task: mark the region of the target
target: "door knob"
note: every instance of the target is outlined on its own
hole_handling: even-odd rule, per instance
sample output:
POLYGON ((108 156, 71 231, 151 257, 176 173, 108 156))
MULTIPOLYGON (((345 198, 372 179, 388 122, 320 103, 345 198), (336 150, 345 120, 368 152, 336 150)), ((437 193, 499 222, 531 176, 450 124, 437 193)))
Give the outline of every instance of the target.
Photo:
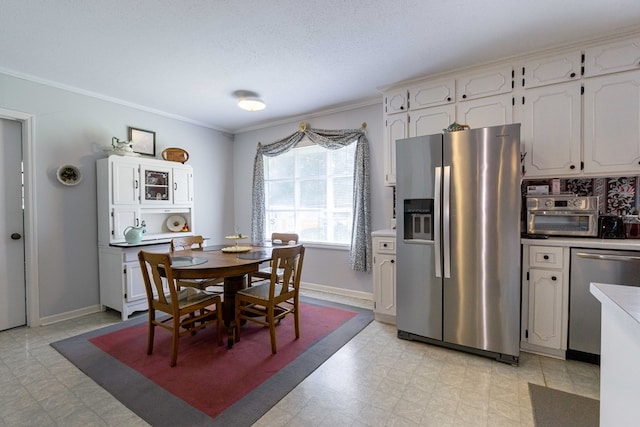
POLYGON ((17 233, 12 233, 10 237, 11 237, 12 240, 18 240, 22 238, 21 234, 17 233))

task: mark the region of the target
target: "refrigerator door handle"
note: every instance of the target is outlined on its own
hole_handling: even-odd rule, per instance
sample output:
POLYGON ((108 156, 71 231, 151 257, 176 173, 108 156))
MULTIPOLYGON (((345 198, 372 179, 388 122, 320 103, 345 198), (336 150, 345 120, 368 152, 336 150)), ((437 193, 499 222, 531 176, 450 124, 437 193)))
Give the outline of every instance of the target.
POLYGON ((440 198, 441 192, 441 185, 442 167, 436 167, 434 177, 434 250, 435 276, 439 278, 442 277, 441 264, 441 231, 440 229, 441 225, 440 210, 441 202, 440 198))
POLYGON ((443 203, 443 244, 444 266, 444 278, 451 278, 450 242, 450 182, 451 182, 450 178, 451 166, 445 166, 444 169, 443 203))

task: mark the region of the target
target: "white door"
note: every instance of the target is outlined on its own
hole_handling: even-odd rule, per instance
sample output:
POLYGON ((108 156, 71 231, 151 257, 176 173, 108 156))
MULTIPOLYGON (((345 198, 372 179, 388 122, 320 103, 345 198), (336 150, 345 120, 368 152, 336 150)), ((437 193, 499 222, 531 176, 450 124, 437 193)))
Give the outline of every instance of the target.
POLYGON ((22 191, 22 158, 21 154, 22 134, 22 126, 20 122, 0 118, 0 162, 2 166, 0 178, 3 184, 0 188, 0 230, 2 230, 2 242, 0 249, 0 330, 26 325, 26 296, 24 230, 22 191))

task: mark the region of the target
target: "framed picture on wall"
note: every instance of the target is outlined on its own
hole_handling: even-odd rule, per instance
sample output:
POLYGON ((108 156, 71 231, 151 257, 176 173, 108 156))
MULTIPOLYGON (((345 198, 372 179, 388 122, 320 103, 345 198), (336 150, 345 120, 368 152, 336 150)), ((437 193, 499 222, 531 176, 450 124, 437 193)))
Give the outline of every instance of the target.
POLYGON ((129 127, 129 139, 133 144, 133 150, 134 152, 146 155, 155 156, 155 152, 156 136, 155 132, 147 130, 137 128, 129 127))

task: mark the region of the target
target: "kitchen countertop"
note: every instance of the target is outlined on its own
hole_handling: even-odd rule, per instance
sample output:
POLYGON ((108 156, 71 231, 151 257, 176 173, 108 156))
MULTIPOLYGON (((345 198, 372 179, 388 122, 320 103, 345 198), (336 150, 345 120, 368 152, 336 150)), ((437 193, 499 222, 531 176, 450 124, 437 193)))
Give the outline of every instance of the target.
POLYGON ((540 239, 522 238, 521 243, 530 245, 572 247, 603 249, 626 250, 633 250, 640 251, 640 239, 606 239, 590 238, 568 237, 550 237, 546 239, 540 239))
POLYGON ((597 283, 590 283, 590 292, 603 304, 612 304, 620 309, 624 312, 637 323, 640 324, 640 287, 609 284, 597 283))
POLYGON ((381 230, 377 230, 372 232, 372 236, 377 237, 396 237, 396 234, 397 230, 395 229, 383 229, 381 230))
POLYGON ((600 426, 618 426, 637 425, 640 417, 640 389, 637 385, 640 381, 640 369, 638 369, 638 360, 640 356, 640 287, 598 283, 591 283, 590 292, 602 303, 602 328, 600 382, 600 426))

